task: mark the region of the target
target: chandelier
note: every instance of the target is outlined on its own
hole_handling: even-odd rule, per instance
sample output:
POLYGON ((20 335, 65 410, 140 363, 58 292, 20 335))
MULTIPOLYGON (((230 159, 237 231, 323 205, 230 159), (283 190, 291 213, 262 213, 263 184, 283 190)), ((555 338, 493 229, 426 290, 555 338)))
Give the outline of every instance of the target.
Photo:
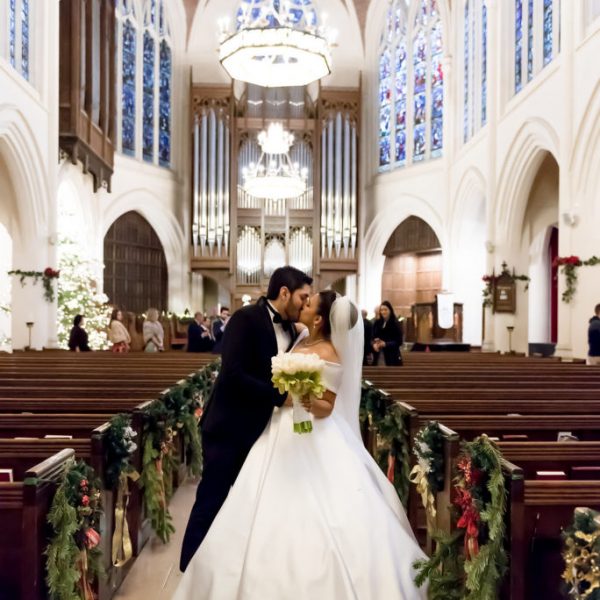
POLYGON ((330 46, 333 42, 334 32, 322 26, 317 26, 317 17, 310 0, 242 0, 237 19, 237 32, 230 33, 228 19, 220 20, 220 62, 233 79, 265 87, 303 86, 318 80, 332 72, 330 46))
POLYGON ((295 138, 290 132, 285 131, 281 123, 271 123, 266 131, 262 131, 258 136, 258 141, 262 151, 258 163, 251 163, 242 170, 244 191, 254 197, 272 200, 279 200, 296 198, 305 192, 308 173, 306 168, 300 169, 298 164, 291 161, 289 151, 295 138))

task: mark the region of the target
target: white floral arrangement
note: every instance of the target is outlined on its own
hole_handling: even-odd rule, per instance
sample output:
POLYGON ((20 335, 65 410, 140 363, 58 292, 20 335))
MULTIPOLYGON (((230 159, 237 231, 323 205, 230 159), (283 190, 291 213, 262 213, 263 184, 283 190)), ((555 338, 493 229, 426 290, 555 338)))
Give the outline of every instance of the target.
POLYGON ((137 432, 130 426, 128 426, 124 429, 123 436, 123 440, 125 448, 130 455, 137 449, 137 444, 132 440, 137 436, 137 432))
POLYGON ((322 382, 322 375, 325 363, 317 354, 291 353, 280 353, 272 359, 272 381, 280 393, 288 392, 292 399, 293 405, 293 411, 294 433, 308 433, 312 431, 312 416, 303 406, 301 402, 302 397, 310 394, 320 399, 326 389, 322 382))

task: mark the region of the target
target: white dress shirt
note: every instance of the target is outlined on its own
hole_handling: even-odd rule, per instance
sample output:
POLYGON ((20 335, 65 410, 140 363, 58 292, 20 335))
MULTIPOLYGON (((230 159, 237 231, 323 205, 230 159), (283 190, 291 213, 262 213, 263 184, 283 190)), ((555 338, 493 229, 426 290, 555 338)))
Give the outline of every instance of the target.
POLYGON ((285 331, 281 323, 273 323, 274 315, 273 311, 279 314, 279 313, 271 303, 271 302, 267 300, 272 310, 268 311, 272 321, 277 341, 278 352, 285 352, 289 346, 291 342, 291 338, 289 333, 285 331))

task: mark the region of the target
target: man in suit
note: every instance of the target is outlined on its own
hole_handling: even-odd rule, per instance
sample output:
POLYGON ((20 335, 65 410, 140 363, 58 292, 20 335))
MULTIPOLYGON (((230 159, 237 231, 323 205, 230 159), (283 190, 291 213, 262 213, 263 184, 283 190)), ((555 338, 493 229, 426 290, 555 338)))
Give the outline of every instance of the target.
POLYGON ((224 306, 220 310, 220 314, 218 318, 214 321, 212 328, 212 335, 214 342, 213 353, 220 354, 222 350, 222 340, 224 332, 230 316, 230 311, 228 307, 224 306))
POLYGON ((195 312, 194 319, 189 325, 188 332, 187 352, 211 352, 213 345, 213 341, 210 330, 205 326, 204 319, 202 312, 195 312))
POLYGON ((288 266, 276 269, 270 280, 266 298, 260 298, 257 303, 237 310, 228 323, 223 337, 222 366, 201 421, 204 466, 202 476, 184 537, 179 568, 184 571, 204 538, 236 478, 251 448, 268 424, 274 408, 284 405, 287 394, 280 394, 271 382, 271 358, 279 352, 290 350, 297 336, 295 324, 310 295, 312 279, 297 269, 288 266))

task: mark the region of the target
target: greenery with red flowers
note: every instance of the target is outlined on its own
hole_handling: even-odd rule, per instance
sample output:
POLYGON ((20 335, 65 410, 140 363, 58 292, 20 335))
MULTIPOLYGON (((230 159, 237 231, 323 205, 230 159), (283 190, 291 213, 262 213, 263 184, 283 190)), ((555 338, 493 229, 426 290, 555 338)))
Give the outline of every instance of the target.
POLYGON ((44 288, 44 296, 47 302, 53 302, 54 298, 54 289, 52 283, 53 279, 57 279, 60 275, 60 271, 52 269, 51 267, 47 267, 43 272, 37 271, 32 271, 12 270, 8 272, 8 275, 14 275, 19 276, 20 283, 23 287, 26 278, 33 278, 34 282, 34 286, 41 278, 44 288))
POLYGON ((561 268, 561 272, 565 275, 566 281, 566 288, 562 295, 563 302, 570 303, 575 295, 577 284, 577 268, 584 266, 594 266, 600 264, 600 257, 594 256, 586 260, 582 260, 577 256, 572 255, 567 257, 556 257, 553 262, 553 268, 561 268))
POLYGON ((527 291, 530 283, 530 277, 526 275, 517 275, 513 269, 512 274, 508 269, 507 262, 502 262, 502 270, 499 276, 492 273, 491 275, 487 274, 482 277, 483 282, 486 284, 483 290, 483 306, 485 307, 494 305, 493 304, 494 289, 500 277, 507 275, 513 278, 512 279, 527 282, 523 291, 527 291))
POLYGON ((93 469, 84 462, 71 460, 66 465, 63 480, 57 490, 47 519, 53 531, 46 553, 47 582, 50 600, 85 600, 90 597, 95 582, 100 573, 100 564, 101 552, 99 548, 100 538, 99 528, 102 511, 100 495, 100 483, 93 469))

